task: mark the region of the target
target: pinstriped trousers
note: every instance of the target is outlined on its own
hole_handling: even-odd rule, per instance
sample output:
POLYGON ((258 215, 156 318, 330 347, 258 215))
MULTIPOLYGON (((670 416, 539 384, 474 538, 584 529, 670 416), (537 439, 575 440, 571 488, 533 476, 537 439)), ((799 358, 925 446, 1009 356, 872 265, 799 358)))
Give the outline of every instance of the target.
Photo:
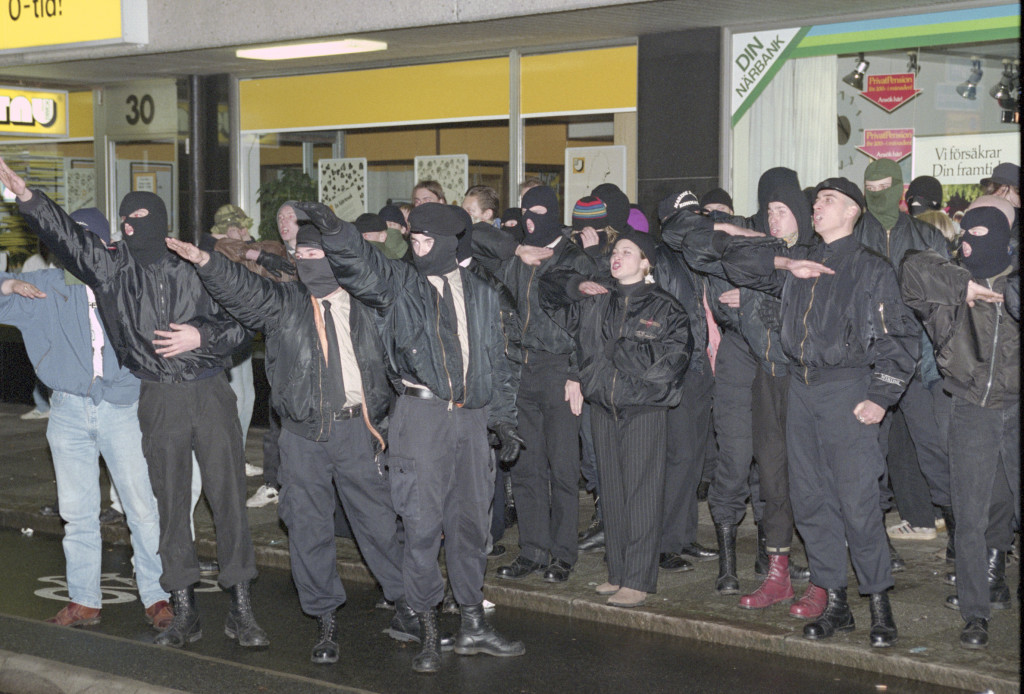
POLYGON ((662 527, 663 493, 666 464, 666 411, 662 409, 615 418, 598 405, 592 408, 592 426, 599 474, 602 486, 602 500, 606 537, 606 557, 611 584, 651 593, 656 592, 658 572, 658 558, 662 527))

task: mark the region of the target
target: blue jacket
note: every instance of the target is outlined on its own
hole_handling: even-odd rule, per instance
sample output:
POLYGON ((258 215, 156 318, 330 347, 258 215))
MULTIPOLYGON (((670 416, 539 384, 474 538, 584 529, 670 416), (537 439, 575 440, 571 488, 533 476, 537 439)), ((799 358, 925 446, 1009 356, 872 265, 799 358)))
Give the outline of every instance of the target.
POLYGON ((22 274, 0 273, 0 282, 10 278, 23 280, 34 285, 48 295, 43 299, 30 299, 14 294, 0 297, 0 322, 16 327, 21 331, 27 352, 40 380, 53 390, 91 397, 97 405, 101 400, 120 405, 127 405, 139 400, 139 380, 119 364, 105 332, 105 345, 103 351, 103 379, 93 378, 90 322, 86 286, 80 284, 66 285, 63 270, 48 269, 22 274))

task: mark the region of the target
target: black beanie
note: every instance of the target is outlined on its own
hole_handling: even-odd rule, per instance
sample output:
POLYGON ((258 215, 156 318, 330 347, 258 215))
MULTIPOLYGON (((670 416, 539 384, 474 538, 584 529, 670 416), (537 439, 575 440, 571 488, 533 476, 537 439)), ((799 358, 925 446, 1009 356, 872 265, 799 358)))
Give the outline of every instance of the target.
POLYGON ((380 215, 372 213, 364 213, 355 220, 354 225, 360 233, 369 233, 387 231, 387 225, 380 215))
POLYGON ((616 244, 620 240, 627 240, 632 242, 638 246, 652 267, 655 265, 656 259, 655 255, 656 247, 655 241, 650 234, 637 231, 631 228, 627 228, 624 232, 621 232, 616 240, 616 244))
POLYGON ((380 209, 378 214, 385 223, 390 222, 396 223, 404 229, 408 229, 408 224, 402 211, 397 205, 387 205, 380 209))
POLYGON ((304 246, 322 249, 322 236, 319 230, 313 224, 301 223, 297 233, 295 242, 296 248, 304 246))
POLYGON ((731 209, 734 209, 734 204, 732 199, 728 192, 721 188, 715 188, 708 191, 700 198, 699 203, 701 210, 708 204, 720 204, 725 205, 731 209))
POLYGON ((453 206, 441 203, 425 203, 413 208, 409 217, 409 225, 412 233, 420 233, 435 236, 456 236, 466 229, 465 221, 455 213, 453 206))

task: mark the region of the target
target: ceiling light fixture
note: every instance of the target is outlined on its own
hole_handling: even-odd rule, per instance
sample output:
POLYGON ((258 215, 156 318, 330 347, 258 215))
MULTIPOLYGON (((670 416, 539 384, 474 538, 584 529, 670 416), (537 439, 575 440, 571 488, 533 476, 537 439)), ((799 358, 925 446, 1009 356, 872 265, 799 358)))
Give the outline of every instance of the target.
POLYGON ((258 48, 246 48, 236 50, 236 56, 240 58, 274 61, 348 54, 386 50, 388 46, 386 42, 361 39, 344 39, 336 41, 271 46, 258 48))
POLYGON ((855 70, 844 77, 841 81, 858 90, 863 91, 864 87, 864 76, 870 64, 866 61, 863 53, 859 53, 855 70))
POLYGON ((976 100, 976 88, 982 79, 983 73, 980 57, 976 56, 971 56, 971 72, 966 81, 956 87, 956 92, 962 97, 969 100, 976 100))

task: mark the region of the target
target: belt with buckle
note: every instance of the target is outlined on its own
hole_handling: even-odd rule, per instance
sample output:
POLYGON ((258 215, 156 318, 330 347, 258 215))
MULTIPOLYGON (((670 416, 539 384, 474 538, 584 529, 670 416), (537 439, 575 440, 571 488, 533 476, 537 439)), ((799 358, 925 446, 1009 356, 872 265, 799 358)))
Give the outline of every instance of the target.
POLYGON ((425 387, 413 386, 406 386, 404 394, 411 397, 426 400, 430 400, 439 399, 432 391, 425 387))
POLYGON ((362 405, 358 404, 347 408, 345 408, 340 411, 333 414, 333 419, 337 421, 347 420, 362 416, 362 405))

